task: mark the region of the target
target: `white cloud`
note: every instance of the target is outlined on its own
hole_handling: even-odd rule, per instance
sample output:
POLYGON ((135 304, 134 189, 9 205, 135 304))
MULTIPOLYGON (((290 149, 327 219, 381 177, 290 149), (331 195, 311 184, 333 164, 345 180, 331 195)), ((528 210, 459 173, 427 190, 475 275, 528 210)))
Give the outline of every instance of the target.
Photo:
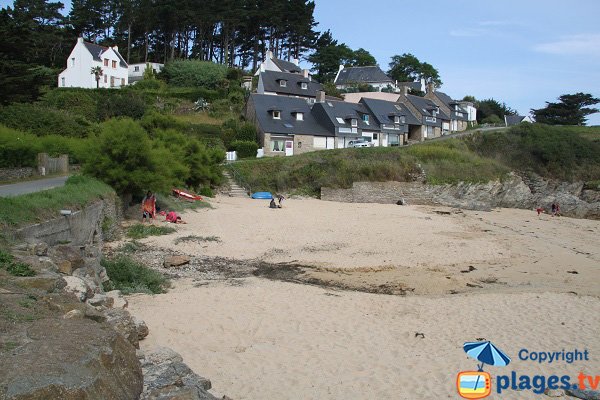
POLYGON ((534 50, 539 52, 558 55, 585 55, 589 56, 593 55, 600 56, 600 33, 594 34, 583 34, 564 36, 558 40, 553 42, 543 43, 534 46, 534 50))

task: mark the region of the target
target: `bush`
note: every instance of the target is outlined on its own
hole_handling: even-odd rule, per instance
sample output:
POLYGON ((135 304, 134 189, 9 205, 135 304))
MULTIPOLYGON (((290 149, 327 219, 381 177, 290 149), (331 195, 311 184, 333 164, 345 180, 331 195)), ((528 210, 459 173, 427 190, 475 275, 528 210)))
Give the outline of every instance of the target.
POLYGON ((39 136, 50 135, 56 135, 74 137, 86 137, 92 134, 97 130, 96 126, 81 116, 74 115, 65 111, 52 109, 44 106, 32 104, 14 104, 0 108, 0 123, 12 128, 28 132, 33 133, 39 136))
POLYGON ((236 132, 235 139, 241 141, 252 141, 256 142, 257 138, 257 132, 256 128, 253 124, 247 123, 243 123, 236 132))
POLYGON ((209 187, 202 187, 199 191, 198 193, 202 196, 207 197, 214 197, 214 194, 211 188, 209 187))
POLYGON ((10 274, 14 276, 25 277, 31 276, 35 276, 36 272, 32 269, 30 265, 18 262, 15 261, 12 255, 0 249, 0 268, 4 269, 10 274))
POLYGON ((148 268, 138 263, 126 256, 121 255, 111 260, 105 259, 100 262, 105 269, 110 281, 103 283, 104 291, 119 290, 124 294, 139 293, 155 294, 164 293, 169 285, 168 279, 158 272, 148 268))
POLYGON ((257 154, 258 144, 254 141, 244 141, 236 140, 231 143, 231 147, 236 151, 239 158, 255 158, 257 154))
POLYGON ((226 78, 228 70, 226 66, 210 62, 194 60, 176 60, 166 64, 162 72, 163 75, 169 84, 182 87, 202 87, 210 89, 216 89, 222 81, 226 78))
POLYGON ((176 231, 173 227, 140 224, 137 224, 130 227, 127 232, 127 236, 134 239, 139 239, 151 236, 157 236, 166 235, 176 231))
POLYGON ((140 119, 145 113, 147 107, 142 95, 135 91, 122 89, 120 90, 108 89, 104 89, 99 97, 97 105, 97 119, 100 121, 104 121, 116 117, 128 117, 134 119, 140 119))
POLYGON ((98 95, 93 91, 88 89, 70 88, 59 88, 49 91, 40 99, 40 103, 47 107, 65 111, 85 118, 90 121, 95 121, 97 117, 97 99, 98 95))

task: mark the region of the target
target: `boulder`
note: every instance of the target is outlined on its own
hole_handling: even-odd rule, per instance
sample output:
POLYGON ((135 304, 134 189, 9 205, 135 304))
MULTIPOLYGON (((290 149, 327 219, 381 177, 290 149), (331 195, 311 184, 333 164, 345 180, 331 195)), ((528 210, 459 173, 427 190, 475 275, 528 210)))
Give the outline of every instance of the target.
POLYGON ((137 359, 134 347, 108 326, 85 319, 43 319, 32 322, 26 331, 28 342, 12 352, 5 352, 0 357, 0 399, 15 400, 59 399, 64 400, 80 400, 103 399, 125 400, 138 399, 143 387, 143 377, 140 365, 137 359))
POLYGON ((106 317, 106 322, 110 325, 119 333, 130 343, 136 348, 139 348, 138 332, 135 324, 131 315, 126 311, 122 309, 110 309, 105 313, 106 317))
POLYGON ((566 389, 566 394, 573 397, 580 399, 587 400, 600 400, 600 391, 588 390, 570 389, 566 389))
POLYGON ((82 319, 86 316, 84 314, 81 310, 75 309, 73 309, 65 314, 62 318, 65 319, 82 319))
POLYGON ((94 307, 101 307, 112 308, 114 302, 114 298, 106 296, 107 295, 103 294, 96 293, 90 298, 86 301, 86 303, 94 307))
POLYGON ((182 356, 170 349, 160 347, 147 353, 142 361, 142 368, 144 375, 144 391, 140 399, 147 400, 164 400, 168 399, 191 400, 216 400, 217 398, 207 392, 211 387, 210 380, 201 377, 194 373, 187 365, 183 363, 182 356))
POLYGON ((46 256, 48 253, 48 249, 49 249, 48 245, 44 242, 40 242, 33 245, 33 253, 37 256, 46 256))
POLYGON ((186 256, 178 255, 175 255, 171 256, 167 256, 164 258, 164 262, 163 264, 165 268, 176 267, 188 264, 190 261, 190 257, 186 256))
POLYGON ((74 295, 82 302, 93 295, 93 292, 89 286, 86 281, 78 277, 72 276, 64 276, 63 278, 67 285, 63 288, 63 292, 74 295))
POLYGON ((133 320, 136 327, 137 332, 138 336, 138 340, 142 340, 149 335, 149 330, 145 322, 142 320, 133 316, 133 320))
POLYGON ((124 309, 128 307, 128 303, 126 299, 122 295, 121 291, 117 290, 113 290, 105 293, 106 296, 111 298, 113 299, 113 303, 112 307, 116 309, 124 309))
POLYGON ((66 245, 57 246, 52 249, 52 257, 55 261, 58 267, 60 272, 67 275, 71 275, 76 269, 83 267, 85 263, 83 258, 81 254, 81 250, 76 247, 66 245))

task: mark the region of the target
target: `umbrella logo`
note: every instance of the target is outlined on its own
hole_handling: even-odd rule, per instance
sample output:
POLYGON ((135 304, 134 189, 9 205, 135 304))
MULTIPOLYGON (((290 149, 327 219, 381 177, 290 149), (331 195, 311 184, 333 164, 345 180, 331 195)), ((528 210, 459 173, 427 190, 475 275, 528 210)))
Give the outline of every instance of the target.
POLYGON ((491 378, 490 374, 482 370, 485 364, 496 366, 505 366, 509 364, 511 360, 508 356, 489 341, 484 341, 480 342, 466 342, 463 346, 464 351, 471 357, 480 362, 477 371, 463 371, 458 374, 456 382, 459 395, 464 398, 469 399, 481 399, 487 397, 491 392, 491 378))

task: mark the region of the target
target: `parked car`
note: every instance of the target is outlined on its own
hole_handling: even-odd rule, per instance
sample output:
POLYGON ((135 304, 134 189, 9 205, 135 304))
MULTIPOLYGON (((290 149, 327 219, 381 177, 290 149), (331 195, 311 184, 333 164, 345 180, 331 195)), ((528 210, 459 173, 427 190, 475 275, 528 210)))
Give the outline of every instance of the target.
POLYGON ((347 143, 349 148, 362 147, 369 147, 371 146, 370 143, 364 140, 353 140, 347 143))

